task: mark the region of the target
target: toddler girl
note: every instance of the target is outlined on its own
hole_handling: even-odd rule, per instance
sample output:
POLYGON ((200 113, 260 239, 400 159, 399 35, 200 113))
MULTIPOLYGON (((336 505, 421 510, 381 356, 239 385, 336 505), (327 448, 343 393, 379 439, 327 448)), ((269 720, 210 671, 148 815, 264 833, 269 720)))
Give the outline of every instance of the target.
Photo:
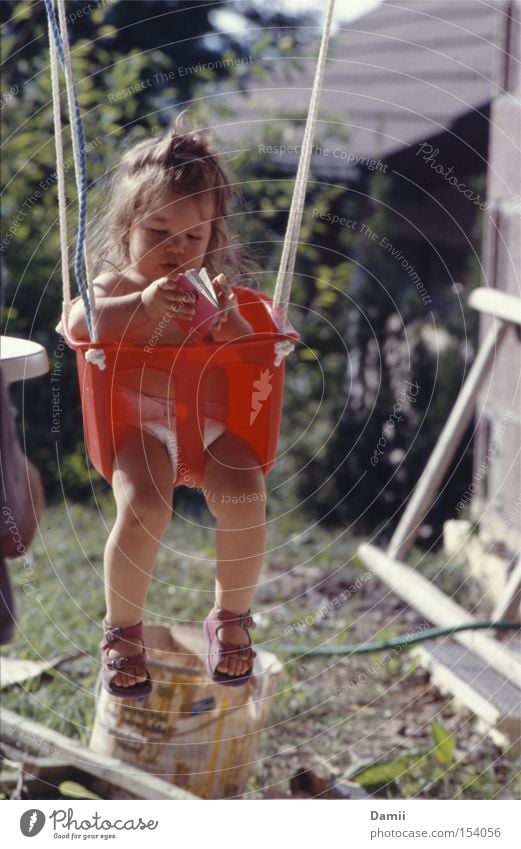
MULTIPOLYGON (((193 296, 182 291, 177 278, 186 269, 208 269, 221 307, 209 341, 222 342, 252 333, 251 325, 240 315, 235 295, 222 271, 224 267, 233 274, 241 270, 236 253, 231 251, 226 222, 232 193, 228 177, 206 138, 201 133, 174 131, 164 136, 141 142, 128 151, 121 161, 104 221, 98 233, 97 255, 108 269, 95 278, 99 340, 146 344, 161 324, 160 344, 182 344, 188 337, 174 319, 191 319, 195 312, 193 296)), ((103 684, 110 694, 143 697, 151 688, 142 638, 142 614, 158 548, 171 516, 176 457, 175 429, 167 374, 149 368, 142 373, 126 372, 117 403, 135 411, 141 427, 132 429, 116 452, 112 484, 118 515, 106 545, 104 561, 107 613, 102 644, 103 684)), ((266 540, 264 476, 251 449, 243 440, 226 430, 226 387, 217 375, 207 381, 204 435, 206 454, 202 489, 216 522, 216 602, 205 623, 209 671, 213 680, 224 684, 241 685, 251 676, 254 656, 248 629, 254 627, 249 610, 263 561, 266 540)), ((72 307, 68 328, 75 339, 88 339, 83 305, 78 299, 72 307)))

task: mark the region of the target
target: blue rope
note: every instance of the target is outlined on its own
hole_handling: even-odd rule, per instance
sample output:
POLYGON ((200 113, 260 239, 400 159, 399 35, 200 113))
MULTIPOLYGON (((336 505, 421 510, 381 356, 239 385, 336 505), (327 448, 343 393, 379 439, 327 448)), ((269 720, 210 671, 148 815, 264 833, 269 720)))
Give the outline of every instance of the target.
MULTIPOLYGON (((73 119, 77 130, 79 145, 78 202, 78 232, 74 260, 74 270, 77 284, 85 308, 86 320, 91 338, 93 330, 91 309, 88 295, 88 291, 84 268, 84 262, 87 219, 87 169, 85 136, 76 89, 73 83, 71 91, 74 109, 73 119)), ((54 9, 53 0, 44 0, 50 27, 57 54, 61 65, 65 67, 64 47, 54 9)))

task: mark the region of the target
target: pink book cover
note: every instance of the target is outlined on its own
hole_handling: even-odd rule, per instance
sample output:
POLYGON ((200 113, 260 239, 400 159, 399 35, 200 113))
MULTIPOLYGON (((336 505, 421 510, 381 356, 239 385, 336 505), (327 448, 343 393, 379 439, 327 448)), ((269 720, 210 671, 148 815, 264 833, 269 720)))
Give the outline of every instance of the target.
POLYGON ((196 293, 196 312, 193 319, 174 319, 177 323, 188 335, 194 342, 202 341, 208 336, 216 322, 219 309, 218 301, 210 279, 205 269, 198 272, 192 269, 177 277, 177 282, 183 291, 196 293))

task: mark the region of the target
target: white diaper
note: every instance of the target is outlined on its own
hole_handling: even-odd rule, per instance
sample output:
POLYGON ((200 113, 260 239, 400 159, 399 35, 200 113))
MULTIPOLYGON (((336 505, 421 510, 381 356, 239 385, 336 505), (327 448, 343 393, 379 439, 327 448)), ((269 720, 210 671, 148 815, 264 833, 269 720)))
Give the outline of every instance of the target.
MULTIPOLYGON (((174 479, 177 478, 179 453, 177 441, 175 416, 172 411, 173 400, 140 393, 130 388, 118 387, 114 392, 117 397, 117 405, 120 409, 125 408, 141 429, 157 438, 166 447, 172 464, 174 479)), ((203 441, 205 450, 226 431, 226 406, 217 402, 206 401, 205 406, 204 436, 203 441)))

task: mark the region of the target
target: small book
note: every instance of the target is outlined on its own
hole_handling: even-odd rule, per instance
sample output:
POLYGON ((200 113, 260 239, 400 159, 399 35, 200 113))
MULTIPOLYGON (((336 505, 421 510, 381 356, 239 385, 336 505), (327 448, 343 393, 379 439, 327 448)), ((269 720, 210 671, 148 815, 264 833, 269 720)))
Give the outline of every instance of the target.
POLYGON ((205 268, 198 272, 192 268, 178 277, 177 282, 185 292, 196 292, 196 312, 192 320, 183 318, 175 319, 179 326, 188 333, 189 338, 195 341, 201 341, 208 336, 216 322, 220 308, 218 299, 211 280, 205 268))
POLYGON ((195 288, 215 306, 219 309, 219 302, 211 280, 205 268, 203 268, 198 272, 193 269, 191 269, 185 272, 184 275, 195 288))

